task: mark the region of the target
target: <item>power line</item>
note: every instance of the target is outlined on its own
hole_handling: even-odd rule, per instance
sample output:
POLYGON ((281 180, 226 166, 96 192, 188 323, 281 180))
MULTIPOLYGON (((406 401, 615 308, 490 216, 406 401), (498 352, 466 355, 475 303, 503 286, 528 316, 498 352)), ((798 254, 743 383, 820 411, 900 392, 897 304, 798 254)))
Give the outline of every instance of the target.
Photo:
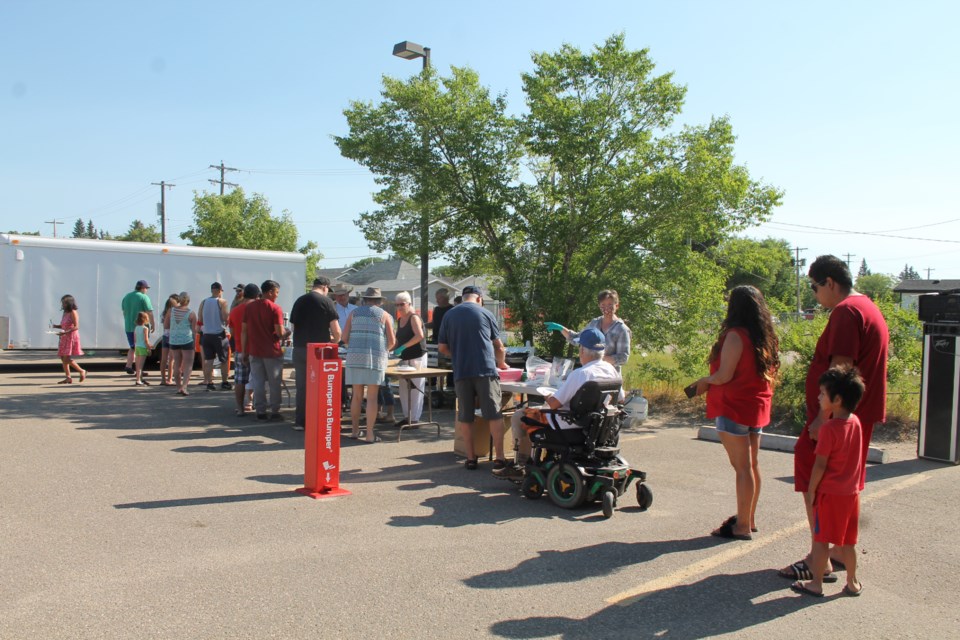
POLYGON ((956 244, 960 244, 960 240, 953 240, 937 238, 926 238, 896 235, 878 232, 869 232, 848 230, 790 223, 765 223, 773 226, 780 225, 797 228, 811 229, 810 233, 829 234, 840 233, 838 234, 860 235, 909 240, 924 241, 956 244))

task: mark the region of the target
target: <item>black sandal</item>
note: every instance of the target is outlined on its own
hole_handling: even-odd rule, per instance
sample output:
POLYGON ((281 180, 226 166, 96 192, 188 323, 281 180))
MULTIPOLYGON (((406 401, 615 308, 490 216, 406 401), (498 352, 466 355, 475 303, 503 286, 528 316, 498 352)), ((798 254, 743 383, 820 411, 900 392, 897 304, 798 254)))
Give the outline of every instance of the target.
POLYGON ((722 523, 722 525, 717 529, 711 532, 711 535, 720 538, 738 540, 752 540, 752 535, 748 534, 736 534, 734 531, 733 526, 736 521, 736 516, 733 516, 722 523))
POLYGON ((467 459, 464 466, 468 470, 476 470, 478 467, 478 460, 475 458, 471 459, 467 459))
MULTIPOLYGON (((813 580, 813 574, 804 558, 786 568, 778 571, 778 575, 783 578, 790 579, 795 581, 802 580, 813 580)), ((838 581, 838 576, 833 573, 828 573, 823 576, 822 583, 834 583, 838 581)))

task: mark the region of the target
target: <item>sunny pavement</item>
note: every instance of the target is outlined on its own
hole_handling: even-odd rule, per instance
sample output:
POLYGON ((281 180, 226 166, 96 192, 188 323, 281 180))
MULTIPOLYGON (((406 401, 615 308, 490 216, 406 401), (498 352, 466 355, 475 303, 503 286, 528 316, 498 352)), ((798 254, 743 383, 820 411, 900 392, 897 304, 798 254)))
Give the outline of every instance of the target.
POLYGON ((728 635, 744 638, 871 636, 881 638, 956 637, 959 626, 960 472, 956 467, 916 459, 913 444, 895 446, 890 464, 871 467, 862 523, 862 598, 836 597, 841 585, 828 585, 823 601, 797 595, 771 570, 800 558, 806 541, 800 499, 792 492, 790 454, 762 450, 763 492, 757 521, 761 530, 753 542, 723 542, 707 534, 734 510, 733 475, 718 444, 695 440, 697 423, 675 424, 652 420, 623 434, 625 458, 647 472, 655 497, 651 510, 640 513, 632 493, 623 497, 612 520, 603 520, 597 505, 572 511, 520 498, 514 485, 491 477, 488 464, 468 473, 452 452, 451 411, 438 412, 445 429, 406 432, 398 445, 395 430, 383 429, 384 442, 368 446, 344 438, 342 485, 352 496, 318 501, 293 493, 302 484, 303 436, 285 423, 263 423, 233 416, 231 393, 199 390, 182 399, 165 387, 135 388, 124 374, 98 372, 82 385, 57 386, 54 370, 0 374, 0 638, 428 638, 432 637, 691 638, 728 635))

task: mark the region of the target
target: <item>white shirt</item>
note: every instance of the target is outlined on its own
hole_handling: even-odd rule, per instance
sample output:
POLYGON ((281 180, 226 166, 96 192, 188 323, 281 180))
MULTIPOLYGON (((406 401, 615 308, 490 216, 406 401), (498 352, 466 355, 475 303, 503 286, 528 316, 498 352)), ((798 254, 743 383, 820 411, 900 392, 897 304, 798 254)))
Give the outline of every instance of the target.
MULTIPOLYGON (((621 376, 614 366, 602 359, 597 359, 586 364, 570 373, 567 378, 552 397, 562 404, 562 409, 569 409, 570 401, 579 389, 587 382, 596 381, 603 387, 608 386, 612 383, 621 383, 621 376)), ((624 396, 621 386, 618 399, 622 400, 624 396)))

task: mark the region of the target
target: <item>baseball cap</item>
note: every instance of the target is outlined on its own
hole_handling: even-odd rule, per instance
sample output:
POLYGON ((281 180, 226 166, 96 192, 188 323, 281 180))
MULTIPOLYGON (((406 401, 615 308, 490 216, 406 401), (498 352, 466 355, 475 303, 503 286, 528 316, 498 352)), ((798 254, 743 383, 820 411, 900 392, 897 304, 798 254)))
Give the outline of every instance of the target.
POLYGON ((594 351, 605 351, 605 337, 597 328, 590 328, 581 332, 572 342, 584 348, 594 351))
POLYGON ((329 287, 330 283, 329 277, 321 276, 314 279, 313 284, 314 287, 324 286, 325 287, 329 287))
POLYGON ((139 280, 136 284, 135 288, 138 289, 148 289, 150 288, 146 280, 139 280))
POLYGON ((245 285, 241 283, 234 287, 234 290, 238 292, 243 292, 245 285))
POLYGON ((469 285, 464 287, 462 291, 462 296, 471 295, 477 295, 482 297, 483 294, 481 288, 475 285, 469 285))
POLYGON ((261 294, 261 290, 257 285, 253 283, 249 283, 243 287, 243 294, 245 299, 255 299, 261 294))
POLYGON ((223 288, 221 283, 219 282, 215 282, 213 283, 212 283, 210 288, 212 289, 221 290, 221 292, 223 288))

